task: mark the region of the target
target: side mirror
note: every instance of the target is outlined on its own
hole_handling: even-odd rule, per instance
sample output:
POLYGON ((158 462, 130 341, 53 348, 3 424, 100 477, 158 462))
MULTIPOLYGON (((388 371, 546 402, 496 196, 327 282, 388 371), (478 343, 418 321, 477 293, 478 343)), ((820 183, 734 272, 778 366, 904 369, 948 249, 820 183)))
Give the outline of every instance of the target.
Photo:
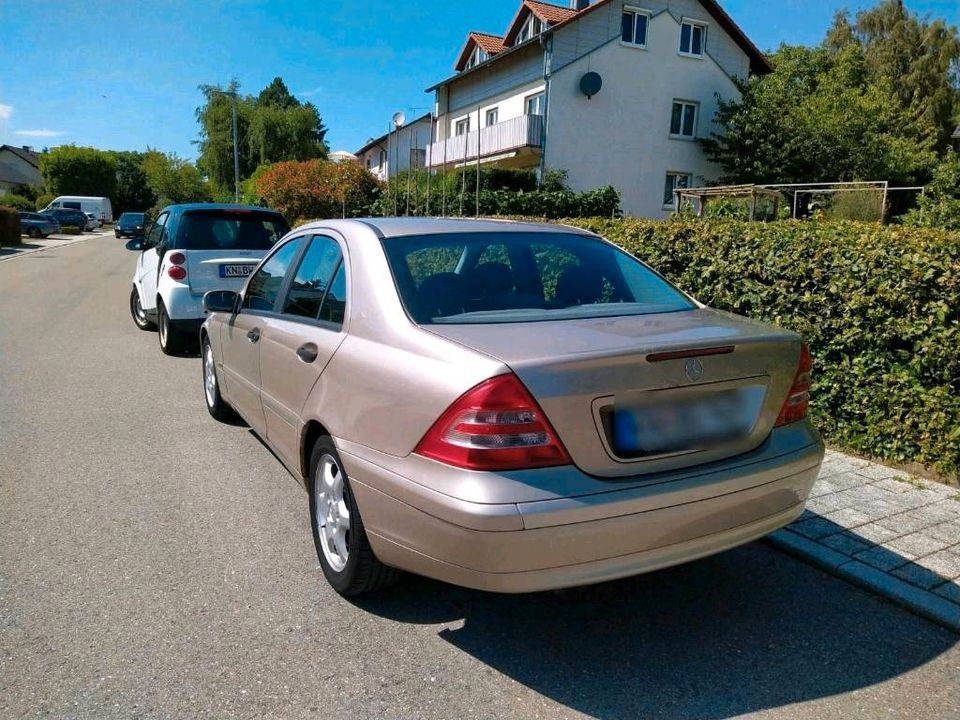
POLYGON ((216 290, 205 293, 203 300, 203 304, 204 310, 208 313, 216 312, 229 313, 233 313, 236 307, 239 296, 236 292, 223 290, 216 290))
POLYGON ((141 251, 144 249, 145 237, 134 237, 125 244, 125 248, 130 251, 141 251))

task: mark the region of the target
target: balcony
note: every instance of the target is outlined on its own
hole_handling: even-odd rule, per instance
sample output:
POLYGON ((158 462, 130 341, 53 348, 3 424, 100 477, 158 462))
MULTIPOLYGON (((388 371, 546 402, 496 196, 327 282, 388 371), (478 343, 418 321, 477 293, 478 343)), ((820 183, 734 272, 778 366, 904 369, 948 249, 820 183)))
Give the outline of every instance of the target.
POLYGON ((481 162, 504 161, 504 164, 531 165, 538 159, 543 143, 543 117, 539 115, 523 115, 462 135, 456 136, 430 144, 427 150, 427 166, 432 168, 446 165, 455 167, 475 163, 479 157, 481 162))

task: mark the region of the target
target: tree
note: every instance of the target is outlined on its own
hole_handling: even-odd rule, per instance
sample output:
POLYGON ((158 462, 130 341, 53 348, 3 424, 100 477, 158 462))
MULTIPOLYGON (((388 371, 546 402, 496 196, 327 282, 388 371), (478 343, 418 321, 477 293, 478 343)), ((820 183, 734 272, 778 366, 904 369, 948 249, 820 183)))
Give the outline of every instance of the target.
POLYGON ((116 170, 116 162, 110 153, 90 147, 78 147, 71 144, 54 148, 40 156, 40 171, 47 192, 54 195, 78 195, 114 197, 117 183, 116 170))
POLYGON ((128 211, 145 211, 157 204, 158 198, 151 188, 146 174, 143 169, 144 153, 132 151, 118 151, 112 153, 116 164, 116 193, 112 200, 115 215, 128 211))
POLYGON ((232 188, 234 181, 232 114, 234 101, 237 107, 239 173, 241 180, 249 177, 259 165, 294 160, 301 161, 326 157, 325 129, 317 108, 310 103, 302 103, 291 94, 281 78, 276 78, 255 97, 239 95, 239 83, 232 81, 225 91, 218 86, 200 86, 206 102, 196 112, 201 127, 198 164, 218 189, 232 188))
POLYGON ((919 198, 917 208, 910 210, 903 218, 904 224, 915 226, 960 231, 960 156, 950 148, 943 160, 934 171, 933 179, 923 195, 919 198))
POLYGON ((256 182, 256 192, 271 206, 279 210, 292 221, 315 218, 356 217, 370 214, 370 209, 382 191, 382 184, 369 172, 354 163, 332 163, 320 159, 300 162, 296 161, 280 162, 263 170, 256 182))
POLYGON ((157 197, 160 205, 210 200, 210 194, 202 176, 196 166, 173 153, 165 154, 157 150, 149 149, 144 155, 142 167, 150 189, 157 197))
POLYGON ((857 43, 834 47, 811 48, 783 46, 771 57, 774 73, 739 82, 740 100, 720 100, 717 121, 723 131, 702 142, 709 157, 724 168, 724 183, 823 182, 851 180, 888 180, 909 183, 925 180, 936 162, 935 140, 917 113, 889 99, 894 91, 892 81, 883 78, 870 83, 865 55, 857 43))

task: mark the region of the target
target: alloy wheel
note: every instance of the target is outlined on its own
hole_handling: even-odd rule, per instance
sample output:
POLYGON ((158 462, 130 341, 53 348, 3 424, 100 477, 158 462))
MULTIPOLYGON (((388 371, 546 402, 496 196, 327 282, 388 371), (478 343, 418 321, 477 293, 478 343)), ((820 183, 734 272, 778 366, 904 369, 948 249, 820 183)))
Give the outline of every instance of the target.
POLYGON ((212 408, 216 405, 217 385, 217 381, 212 348, 207 341, 204 345, 203 359, 204 381, 204 387, 206 399, 208 407, 212 408))
POLYGON ((318 463, 314 483, 316 525, 321 542, 321 548, 325 559, 334 571, 339 572, 346 567, 349 554, 350 513, 344 495, 346 491, 344 480, 345 476, 336 459, 331 454, 324 454, 318 463))

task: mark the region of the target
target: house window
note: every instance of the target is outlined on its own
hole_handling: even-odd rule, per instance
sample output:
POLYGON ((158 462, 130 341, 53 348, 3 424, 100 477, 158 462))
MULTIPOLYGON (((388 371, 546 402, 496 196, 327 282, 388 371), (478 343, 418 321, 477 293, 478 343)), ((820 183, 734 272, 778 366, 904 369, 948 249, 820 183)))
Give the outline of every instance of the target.
POLYGON ((495 107, 486 111, 485 118, 485 126, 489 127, 498 123, 498 108, 495 107))
POLYGON ((418 169, 425 167, 426 153, 426 149, 412 148, 410 150, 410 156, 409 160, 411 168, 418 169))
POLYGON ((684 20, 681 25, 680 42, 679 52, 682 54, 697 57, 703 57, 705 49, 706 26, 700 23, 684 20))
POLYGON ((465 135, 470 132, 470 118, 469 116, 460 120, 456 121, 455 128, 455 135, 460 136, 465 135))
POLYGON ((539 93, 526 98, 526 114, 543 116, 545 113, 545 97, 544 93, 539 93))
POLYGON ((488 53, 480 47, 476 46, 471 54, 466 66, 466 70, 472 68, 489 59, 488 53))
POLYGON ((667 172, 664 191, 663 204, 666 206, 674 204, 674 190, 681 188, 687 188, 691 187, 692 176, 687 173, 667 172))
POLYGON ((647 34, 650 17, 650 12, 631 8, 625 8, 622 15, 622 34, 621 38, 624 43, 643 48, 647 46, 647 34))
POLYGON ((382 168, 386 165, 387 157, 387 152, 382 148, 379 152, 378 166, 382 168))
POLYGON ((693 139, 696 135, 696 122, 698 106, 696 103, 675 100, 672 106, 672 110, 670 132, 671 137, 693 139))
POLYGON ((523 24, 514 44, 518 45, 540 34, 546 27, 544 23, 536 16, 531 12, 523 24))

